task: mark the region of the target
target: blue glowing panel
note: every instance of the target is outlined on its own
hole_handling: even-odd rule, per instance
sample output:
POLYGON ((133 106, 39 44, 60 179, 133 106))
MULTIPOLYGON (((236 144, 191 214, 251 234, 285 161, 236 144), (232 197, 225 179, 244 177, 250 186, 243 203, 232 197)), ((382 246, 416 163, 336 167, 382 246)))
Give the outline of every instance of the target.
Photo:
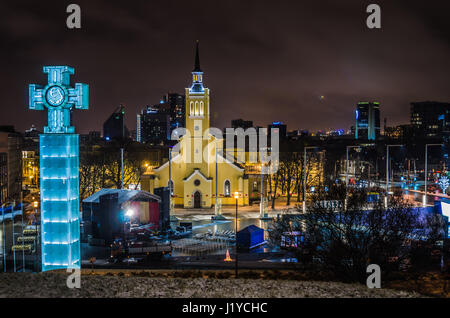
POLYGON ((42 271, 65 268, 80 268, 80 231, 79 208, 79 179, 78 134, 42 134, 40 138, 41 208, 42 271))

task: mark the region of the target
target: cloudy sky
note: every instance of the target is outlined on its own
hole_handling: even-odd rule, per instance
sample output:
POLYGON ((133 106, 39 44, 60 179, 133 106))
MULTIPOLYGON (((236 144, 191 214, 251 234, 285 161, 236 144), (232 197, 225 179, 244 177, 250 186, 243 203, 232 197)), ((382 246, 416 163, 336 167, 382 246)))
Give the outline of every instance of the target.
POLYGON ((83 0, 28 1, 16 0, 1 2, 0 36, 2 41, 0 89, 2 94, 0 124, 12 124, 21 131, 35 124, 40 130, 46 122, 46 112, 28 111, 28 83, 45 84, 46 77, 42 72, 43 65, 69 65, 75 68, 75 81, 90 84, 90 110, 76 112, 74 120, 78 133, 100 130, 108 115, 121 103, 126 105, 127 127, 135 129, 136 113, 147 104, 155 104, 167 91, 183 93, 189 83, 194 61, 194 42, 200 40, 201 67, 205 73, 205 85, 211 89, 212 125, 221 128, 230 125, 231 119, 242 118, 263 126, 273 121, 282 121, 288 124, 288 129, 310 129, 349 128, 353 123, 354 104, 361 100, 375 100, 381 103, 381 118, 388 118, 388 125, 407 123, 409 119, 409 102, 426 100, 450 101, 450 25, 448 0, 421 1, 303 0, 290 1, 210 0, 107 1, 83 0), (66 26, 66 6, 71 3, 80 4, 82 12, 82 30, 69 30, 66 26), (382 12, 382 28, 378 30, 366 28, 366 6, 371 3, 380 4, 382 12))

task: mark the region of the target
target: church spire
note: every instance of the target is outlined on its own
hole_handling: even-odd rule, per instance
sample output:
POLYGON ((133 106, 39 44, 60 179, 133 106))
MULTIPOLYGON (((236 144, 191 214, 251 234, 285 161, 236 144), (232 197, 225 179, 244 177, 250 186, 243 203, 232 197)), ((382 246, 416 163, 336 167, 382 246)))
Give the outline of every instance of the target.
POLYGON ((199 50, 199 40, 197 40, 196 43, 196 49, 195 62, 195 66, 193 72, 202 72, 202 70, 200 68, 199 50))

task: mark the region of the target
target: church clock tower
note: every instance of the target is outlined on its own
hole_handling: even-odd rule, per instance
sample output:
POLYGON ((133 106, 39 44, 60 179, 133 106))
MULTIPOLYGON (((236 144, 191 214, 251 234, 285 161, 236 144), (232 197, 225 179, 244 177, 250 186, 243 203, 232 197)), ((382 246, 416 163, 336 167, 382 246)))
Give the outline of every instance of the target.
POLYGON ((174 205, 186 208, 210 208, 214 205, 218 206, 216 213, 220 212, 220 205, 233 205, 237 202, 231 193, 239 192, 238 205, 248 204, 248 180, 245 176, 244 167, 222 157, 223 139, 215 136, 212 132, 208 132, 210 125, 210 90, 204 87, 203 80, 203 72, 200 66, 199 45, 198 40, 196 44, 194 69, 192 71, 192 82, 185 91, 186 131, 180 139, 180 147, 172 157, 171 163, 167 162, 154 170, 154 180, 153 187, 155 188, 172 184, 173 194, 172 198, 174 205))
POLYGON ((203 72, 200 67, 199 50, 199 40, 196 44, 195 65, 192 74, 192 85, 188 88, 186 88, 185 97, 186 95, 186 128, 192 138, 191 142, 191 146, 194 156, 194 162, 201 163, 202 149, 203 141, 202 143, 203 132, 210 127, 210 90, 203 85, 203 72))

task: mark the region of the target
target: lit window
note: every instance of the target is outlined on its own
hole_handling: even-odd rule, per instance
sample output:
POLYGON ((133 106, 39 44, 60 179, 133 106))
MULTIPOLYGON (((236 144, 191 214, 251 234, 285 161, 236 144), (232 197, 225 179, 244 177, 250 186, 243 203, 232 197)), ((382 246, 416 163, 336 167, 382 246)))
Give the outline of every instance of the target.
POLYGON ((231 194, 231 185, 229 180, 226 180, 224 184, 224 193, 225 197, 229 197, 231 196, 230 192, 231 194))

